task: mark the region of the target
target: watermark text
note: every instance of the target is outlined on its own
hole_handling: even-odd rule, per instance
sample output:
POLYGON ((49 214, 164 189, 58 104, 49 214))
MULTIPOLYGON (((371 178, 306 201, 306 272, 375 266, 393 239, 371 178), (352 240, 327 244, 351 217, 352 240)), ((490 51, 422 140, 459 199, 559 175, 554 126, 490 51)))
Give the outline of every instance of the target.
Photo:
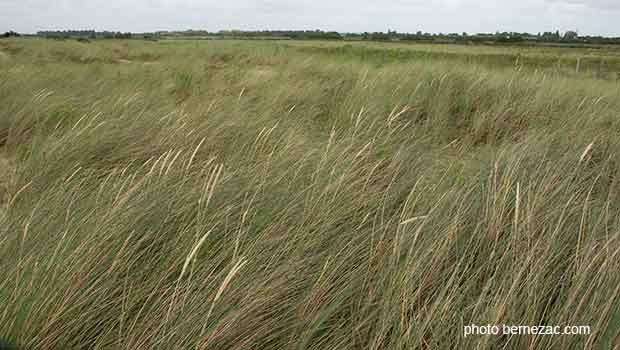
POLYGON ((529 326, 521 325, 507 325, 503 324, 499 325, 472 325, 474 324, 464 326, 464 337, 472 336, 491 335, 538 335, 559 336, 566 335, 570 336, 585 335, 591 335, 591 330, 590 326, 564 326, 554 325, 556 326, 544 325, 529 326))

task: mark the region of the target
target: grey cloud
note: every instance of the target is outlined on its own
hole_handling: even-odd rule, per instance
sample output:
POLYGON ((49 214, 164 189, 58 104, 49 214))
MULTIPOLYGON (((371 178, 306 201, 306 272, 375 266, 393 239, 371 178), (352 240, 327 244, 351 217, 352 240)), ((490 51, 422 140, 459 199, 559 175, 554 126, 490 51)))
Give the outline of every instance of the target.
POLYGON ((95 1, 91 0, 0 0, 0 31, 13 30, 32 32, 43 29, 68 28, 86 28, 131 31, 149 31, 163 29, 202 29, 215 30, 232 28, 245 29, 318 29, 345 31, 384 31, 389 28, 401 31, 458 32, 492 32, 497 30, 538 32, 539 31, 576 29, 585 34, 620 35, 619 15, 620 0, 439 0, 433 1, 411 0, 340 0, 226 0, 136 0, 129 2, 122 0, 95 1))
POLYGON ((551 3, 560 4, 577 5, 596 9, 609 10, 620 10, 620 1, 616 0, 546 0, 551 3))

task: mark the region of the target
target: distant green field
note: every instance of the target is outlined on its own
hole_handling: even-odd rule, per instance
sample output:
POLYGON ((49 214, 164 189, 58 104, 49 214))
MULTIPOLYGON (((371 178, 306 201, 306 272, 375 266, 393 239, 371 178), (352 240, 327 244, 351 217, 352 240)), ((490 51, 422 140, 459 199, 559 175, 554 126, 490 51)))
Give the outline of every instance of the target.
POLYGON ((539 70, 544 70, 558 74, 581 76, 585 75, 596 78, 616 80, 620 79, 620 48, 614 46, 586 47, 581 48, 554 46, 509 46, 430 44, 374 43, 360 42, 351 43, 333 42, 299 42, 292 43, 291 47, 297 47, 306 52, 315 53, 322 52, 337 56, 352 56, 360 58, 365 61, 386 63, 419 61, 431 63, 435 61, 447 61, 470 65, 482 65, 492 68, 509 68, 539 70))
POLYGON ((376 43, 215 40, 103 40, 86 43, 37 39, 0 39, 0 338, 30 349, 613 349, 620 344, 620 116, 619 50, 613 49, 505 47, 376 43), (589 326, 587 335, 464 336, 465 325, 589 326))

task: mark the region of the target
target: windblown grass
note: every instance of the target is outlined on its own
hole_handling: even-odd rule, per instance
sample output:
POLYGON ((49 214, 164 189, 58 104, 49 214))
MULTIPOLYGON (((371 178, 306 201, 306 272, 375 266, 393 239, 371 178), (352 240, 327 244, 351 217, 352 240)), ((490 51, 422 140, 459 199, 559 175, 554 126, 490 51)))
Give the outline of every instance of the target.
POLYGON ((0 336, 30 349, 500 349, 609 349, 620 344, 620 190, 619 175, 620 90, 617 82, 553 73, 552 68, 532 72, 480 65, 456 66, 450 61, 393 63, 378 67, 353 56, 345 61, 268 42, 147 43, 114 41, 85 44, 31 40, 4 41, 16 53, 0 64, 0 164, 8 164, 0 172, 0 336), (591 336, 463 337, 463 325, 473 324, 591 325, 591 336))

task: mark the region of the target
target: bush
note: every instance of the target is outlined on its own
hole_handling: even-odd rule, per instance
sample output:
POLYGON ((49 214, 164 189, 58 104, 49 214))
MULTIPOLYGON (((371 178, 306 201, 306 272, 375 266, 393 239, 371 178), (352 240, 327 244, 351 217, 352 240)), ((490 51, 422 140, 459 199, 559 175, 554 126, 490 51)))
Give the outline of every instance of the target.
POLYGON ((6 32, 1 36, 5 38, 14 37, 20 37, 20 34, 16 32, 12 31, 8 31, 10 32, 6 32))

